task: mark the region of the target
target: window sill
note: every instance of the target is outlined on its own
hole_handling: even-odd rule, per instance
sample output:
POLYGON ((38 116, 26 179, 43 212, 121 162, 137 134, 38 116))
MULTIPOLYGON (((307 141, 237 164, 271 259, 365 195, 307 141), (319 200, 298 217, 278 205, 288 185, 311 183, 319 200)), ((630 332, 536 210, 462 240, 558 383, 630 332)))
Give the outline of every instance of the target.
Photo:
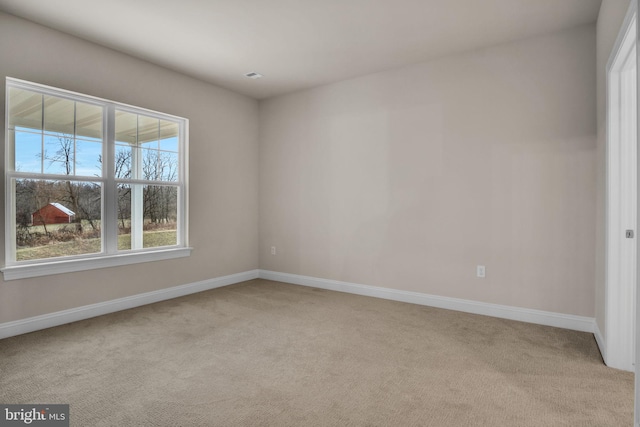
POLYGON ((43 276, 111 267, 147 262, 186 257, 190 256, 192 248, 188 247, 184 248, 175 248, 161 249, 153 251, 136 252, 113 255, 101 255, 89 258, 75 259, 68 259, 56 261, 33 263, 26 265, 14 265, 5 267, 0 270, 3 274, 5 281, 43 276))

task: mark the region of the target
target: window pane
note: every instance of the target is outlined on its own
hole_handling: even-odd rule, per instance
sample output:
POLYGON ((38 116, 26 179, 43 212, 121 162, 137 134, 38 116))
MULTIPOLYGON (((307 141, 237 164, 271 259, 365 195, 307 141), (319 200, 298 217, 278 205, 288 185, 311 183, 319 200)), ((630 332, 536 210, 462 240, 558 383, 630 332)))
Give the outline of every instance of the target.
POLYGON ((178 138, 176 137, 171 137, 173 138, 169 138, 160 140, 160 148, 165 151, 178 152, 178 138))
POLYGON ((44 173, 67 175, 74 175, 75 150, 73 137, 69 135, 45 135, 44 140, 44 173))
POLYGON ((137 143, 137 115, 128 112, 116 111, 115 118, 115 123, 116 141, 120 142, 133 144, 137 143))
POLYGON ((15 127, 15 144, 15 171, 64 175, 102 176, 101 158, 102 150, 103 107, 48 95, 40 95, 9 87, 10 99, 14 104, 10 111, 10 122, 23 125, 15 127), (34 128, 26 127, 31 121, 34 128), (41 129, 44 117, 44 133, 41 129), (78 134, 84 138, 77 139, 78 134), (40 120, 39 126, 35 121, 40 120))
POLYGON ((131 185, 121 184, 118 187, 118 223, 119 227, 118 250, 137 249, 177 245, 177 203, 178 188, 174 186, 131 185))
POLYGON ((102 172, 102 166, 101 162, 102 154, 102 144, 90 141, 80 140, 76 140, 76 152, 75 156, 76 162, 76 170, 74 174, 84 176, 101 176, 102 172))
POLYGON ((178 181, 178 169, 179 165, 178 160, 178 153, 167 152, 163 151, 147 149, 142 149, 142 163, 143 173, 141 178, 146 180, 163 181, 178 181))
POLYGON ((42 130, 42 103, 43 97, 41 94, 21 89, 10 87, 8 91, 9 101, 9 106, 8 111, 9 117, 8 124, 9 128, 20 127, 35 130, 42 130))
POLYGON ((25 179, 15 179, 16 243, 16 260, 21 261, 101 252, 101 188, 100 183, 25 179))
POLYGON ((179 127, 177 123, 161 120, 160 123, 160 149, 168 151, 178 152, 178 135, 179 127))
POLYGON ((117 199, 118 207, 117 205, 118 225, 118 250, 126 250, 131 249, 131 185, 119 184, 117 194, 118 194, 117 199))
POLYGON ((159 120, 154 118, 149 117, 142 115, 138 115, 138 141, 143 147, 150 148, 158 148, 159 129, 159 120))
POLYGON ((10 138, 13 136, 15 143, 15 170, 21 172, 26 172, 41 173, 42 165, 42 137, 40 133, 36 134, 29 132, 15 131, 17 132, 10 131, 10 138))
POLYGON ((128 179, 132 178, 131 171, 132 150, 131 146, 120 145, 116 145, 115 172, 115 177, 122 179, 128 179))
POLYGON ((101 143, 103 135, 102 124, 103 126, 103 108, 99 106, 78 102, 76 102, 76 137, 80 137, 84 139, 93 140, 101 143))
POLYGON ((159 152, 156 150, 144 149, 142 150, 143 172, 143 179, 150 180, 161 180, 160 159, 159 152))
MULTIPOLYGON (((145 185, 143 194, 144 198, 144 213, 145 223, 149 226, 144 229, 166 229, 168 228, 175 231, 175 226, 178 214, 177 206, 178 200, 178 188, 173 186, 145 185)), ((153 245, 150 243, 146 246, 163 246, 161 245, 153 245)), ((176 245, 175 237, 172 244, 176 245)))
POLYGON ((178 154, 170 152, 160 152, 160 156, 159 165, 161 173, 160 179, 164 181, 178 181, 178 154))
POLYGON ((44 95, 44 131, 50 133, 74 135, 75 102, 70 100, 65 99, 52 96, 44 95))

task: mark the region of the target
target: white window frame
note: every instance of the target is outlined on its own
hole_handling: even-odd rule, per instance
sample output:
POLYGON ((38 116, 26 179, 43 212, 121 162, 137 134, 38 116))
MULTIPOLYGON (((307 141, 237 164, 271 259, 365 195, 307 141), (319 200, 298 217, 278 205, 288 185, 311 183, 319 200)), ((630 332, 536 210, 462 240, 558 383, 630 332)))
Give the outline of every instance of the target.
MULTIPOLYGON (((13 78, 6 77, 5 120, 5 266, 0 269, 5 280, 10 280, 87 270, 185 257, 190 255, 192 249, 188 244, 188 119, 52 87, 13 78), (102 183, 102 219, 101 223, 102 253, 80 255, 24 261, 16 261, 16 226, 15 203, 12 185, 13 179, 19 178, 64 180, 64 176, 33 173, 15 172, 13 161, 13 147, 9 142, 9 122, 8 95, 10 87, 21 89, 95 105, 103 106, 103 164, 101 177, 90 177, 89 181, 102 183), (179 127, 179 171, 178 182, 164 183, 178 187, 177 219, 177 245, 141 249, 117 250, 117 188, 114 170, 115 148, 115 110, 152 117, 177 123, 179 127)), ((118 183, 146 185, 162 185, 163 181, 151 181, 140 179, 117 180, 118 183)))

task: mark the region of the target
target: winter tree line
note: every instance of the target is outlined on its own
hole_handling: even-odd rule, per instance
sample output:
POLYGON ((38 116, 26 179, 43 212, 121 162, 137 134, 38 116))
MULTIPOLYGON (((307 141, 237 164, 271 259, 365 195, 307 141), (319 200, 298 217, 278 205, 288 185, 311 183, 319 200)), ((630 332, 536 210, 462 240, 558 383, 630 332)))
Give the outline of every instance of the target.
MULTIPOLYGON (((75 213, 72 219, 71 230, 65 229, 66 233, 72 232, 77 237, 89 238, 99 235, 101 220, 101 203, 102 193, 100 183, 62 180, 17 179, 15 183, 16 222, 18 242, 20 246, 29 246, 36 232, 32 231, 32 214, 50 203, 60 203, 75 213)), ((177 210, 177 186, 143 185, 143 215, 145 227, 155 228, 162 224, 175 223, 177 210)), ((173 181, 177 179, 178 166, 176 157, 158 150, 143 150, 141 178, 147 180, 156 180, 173 181)), ((59 149, 54 153, 44 153, 45 162, 60 163, 67 175, 72 175, 74 166, 74 144, 72 138, 61 136, 59 140, 59 149)), ((131 206, 131 184, 118 184, 118 224, 120 234, 130 234, 131 206)), ((115 161, 115 175, 117 179, 132 179, 132 150, 117 150, 115 161)), ((52 239, 57 238, 45 221, 42 225, 45 235, 52 239)), ((103 163, 100 157, 97 162, 103 163)))

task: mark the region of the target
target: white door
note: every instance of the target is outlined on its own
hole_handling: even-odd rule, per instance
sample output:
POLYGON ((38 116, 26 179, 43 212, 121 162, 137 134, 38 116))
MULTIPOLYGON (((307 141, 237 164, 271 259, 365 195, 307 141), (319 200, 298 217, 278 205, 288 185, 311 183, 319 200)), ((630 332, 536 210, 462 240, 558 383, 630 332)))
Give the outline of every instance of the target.
POLYGON ((635 352, 635 328, 637 250, 636 226, 637 220, 637 100, 637 57, 636 53, 637 25, 637 0, 633 0, 608 63, 607 70, 607 227, 606 338, 605 361, 608 366, 634 372, 635 352))

